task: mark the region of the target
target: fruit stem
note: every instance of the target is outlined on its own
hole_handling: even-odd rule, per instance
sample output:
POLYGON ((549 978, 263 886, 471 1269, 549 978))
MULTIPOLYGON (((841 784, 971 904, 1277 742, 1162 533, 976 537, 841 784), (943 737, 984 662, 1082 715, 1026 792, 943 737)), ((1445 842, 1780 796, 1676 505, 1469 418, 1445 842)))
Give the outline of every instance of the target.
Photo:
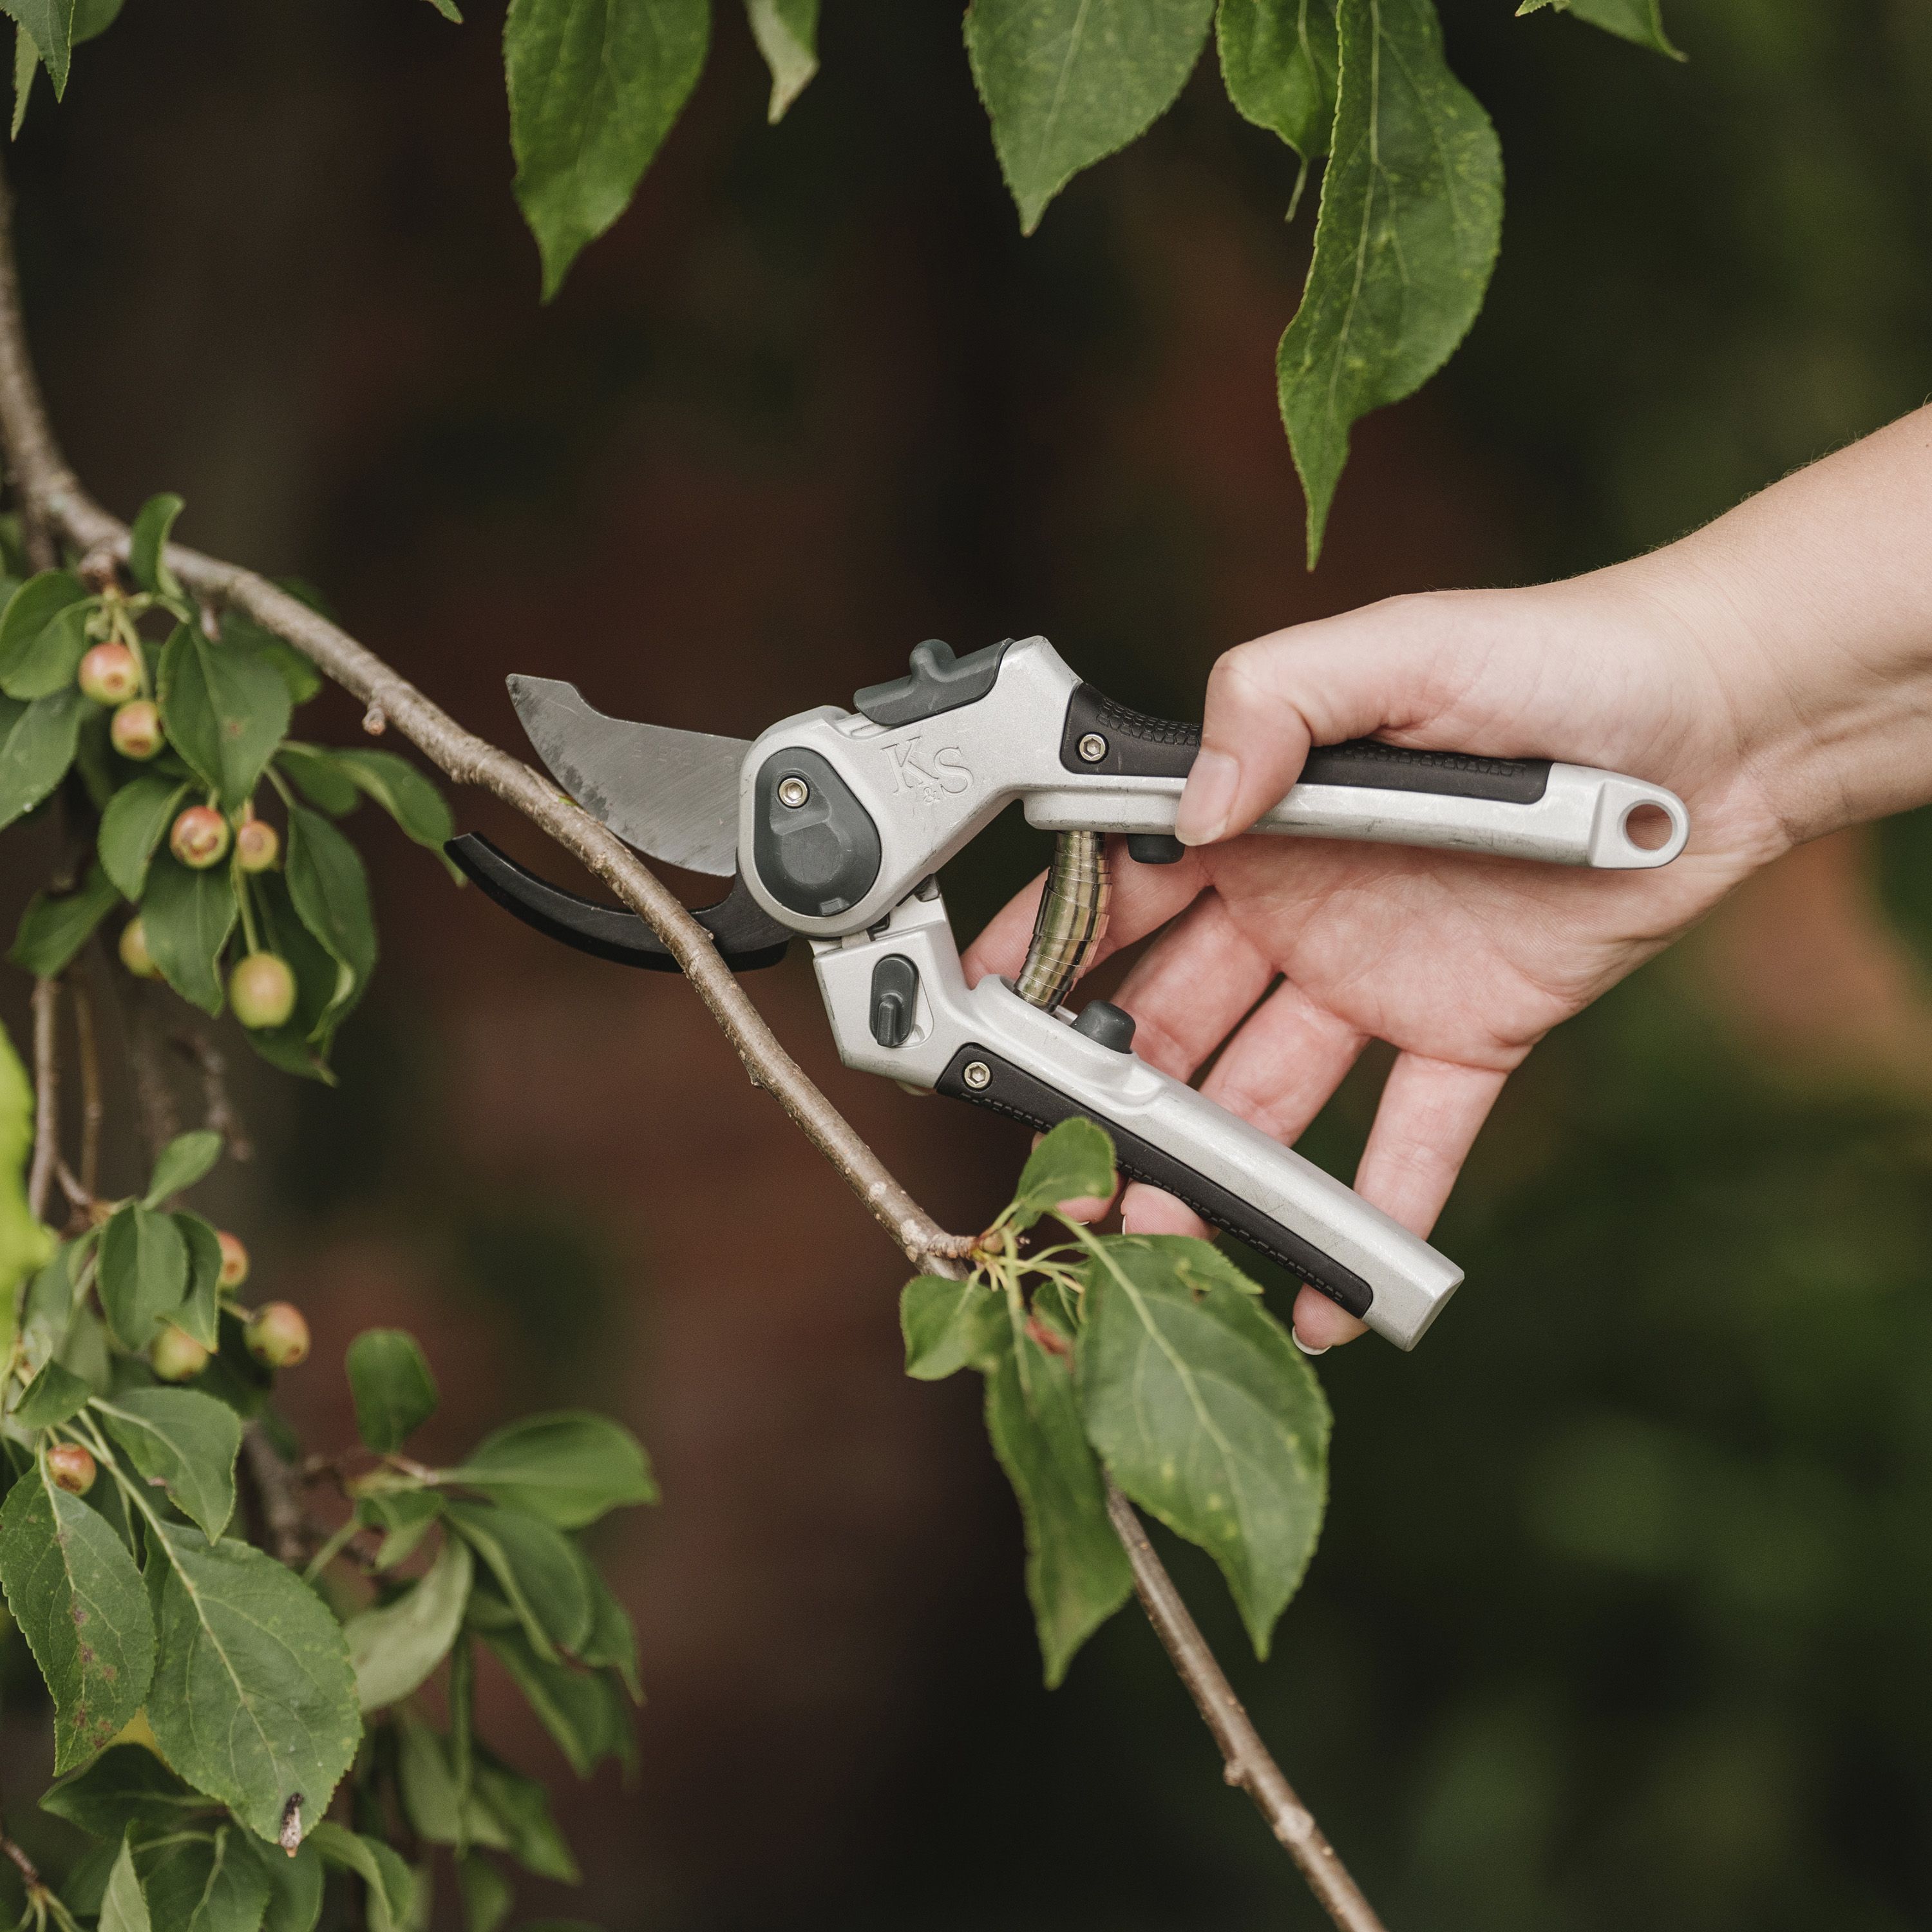
POLYGON ((250 898, 248 878, 238 864, 238 853, 230 862, 231 880, 239 912, 248 953, 251 956, 261 950, 250 898))

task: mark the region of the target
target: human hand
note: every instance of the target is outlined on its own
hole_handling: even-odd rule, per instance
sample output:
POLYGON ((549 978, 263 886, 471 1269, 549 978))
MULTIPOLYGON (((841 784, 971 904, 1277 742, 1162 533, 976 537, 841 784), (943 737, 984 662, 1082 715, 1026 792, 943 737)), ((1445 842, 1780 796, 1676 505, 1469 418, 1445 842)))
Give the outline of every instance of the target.
MULTIPOLYGON (((1694 922, 1747 872, 1784 848, 1788 833, 1737 740, 1737 712, 1720 668, 1651 572, 1633 567, 1558 586, 1402 598, 1263 638, 1227 654, 1210 679, 1202 750, 1182 803, 1180 829, 1192 849, 1173 866, 1136 866, 1117 844, 1111 924, 1100 958, 1174 920, 1114 996, 1137 1019, 1136 1050, 1153 1065, 1185 1080, 1222 1048, 1202 1091, 1286 1142, 1299 1136, 1372 1036, 1399 1049, 1354 1184, 1362 1195, 1418 1234, 1427 1233, 1503 1081, 1539 1038, 1694 922), (1237 834, 1290 788, 1310 746, 1373 734, 1396 743, 1507 758, 1546 756, 1630 772, 1677 790, 1691 812, 1690 848, 1660 872, 1591 872, 1405 848, 1237 834)), ((994 919, 967 955, 967 977, 1019 970, 1039 895, 1037 881, 994 919)), ((1124 1224, 1137 1232, 1208 1232, 1179 1202, 1137 1184, 1123 1202, 1124 1224)), ((1298 1336, 1315 1349, 1360 1334, 1362 1324, 1307 1288, 1294 1310, 1298 1336)))

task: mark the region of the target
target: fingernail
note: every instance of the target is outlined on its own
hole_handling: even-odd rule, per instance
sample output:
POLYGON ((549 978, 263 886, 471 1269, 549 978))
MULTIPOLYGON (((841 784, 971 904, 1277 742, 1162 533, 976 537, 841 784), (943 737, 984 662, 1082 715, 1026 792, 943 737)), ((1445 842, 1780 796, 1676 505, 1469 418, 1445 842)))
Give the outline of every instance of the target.
POLYGON ((1204 844, 1219 838, 1225 829, 1234 801, 1240 772, 1234 758, 1217 751, 1204 749, 1198 754, 1189 775, 1176 811, 1175 836, 1186 845, 1204 844))
POLYGON ((1318 1358, 1328 1353, 1333 1345, 1325 1345, 1318 1348, 1311 1347, 1304 1342, 1298 1332, 1290 1331, 1295 1346, 1304 1355, 1311 1358, 1318 1358))

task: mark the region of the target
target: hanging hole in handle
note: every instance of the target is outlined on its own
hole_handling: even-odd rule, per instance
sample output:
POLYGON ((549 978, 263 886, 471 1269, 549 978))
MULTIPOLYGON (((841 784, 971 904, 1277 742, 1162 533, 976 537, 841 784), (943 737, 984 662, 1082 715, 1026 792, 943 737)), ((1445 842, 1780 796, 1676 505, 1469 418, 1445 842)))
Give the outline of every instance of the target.
POLYGON ((1622 826, 1622 834, 1631 844, 1644 851, 1658 851, 1671 842, 1676 829, 1671 814, 1655 802, 1643 802, 1634 806, 1625 813, 1622 826))

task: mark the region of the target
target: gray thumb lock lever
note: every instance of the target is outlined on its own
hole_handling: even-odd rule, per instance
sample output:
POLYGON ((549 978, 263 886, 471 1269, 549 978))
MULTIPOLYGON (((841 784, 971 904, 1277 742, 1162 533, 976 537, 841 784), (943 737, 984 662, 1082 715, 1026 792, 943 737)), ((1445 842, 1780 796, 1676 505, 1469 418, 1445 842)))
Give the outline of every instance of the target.
MULTIPOLYGON (((776 963, 794 936, 806 936, 838 1050, 847 1065, 986 1107, 1042 1130, 1078 1114, 1110 1134, 1123 1174, 1172 1192, 1406 1349, 1421 1337, 1462 1277, 1456 1265, 1306 1159, 1134 1054, 1132 1016, 1098 999, 1076 1016, 1061 1004, 1105 934, 1110 880, 1107 834, 1122 834, 1136 862, 1172 862, 1174 806, 1199 745, 1199 729, 1131 711, 1082 682, 1042 637, 956 656, 937 640, 917 647, 906 676, 860 691, 850 712, 828 706, 779 722, 754 742, 608 718, 560 680, 517 676, 510 691, 532 741, 562 788, 633 847, 664 862, 731 880, 724 898, 694 914, 735 971, 776 963), (1007 804, 1018 800, 1030 823, 1060 835, 1024 969, 1012 982, 990 975, 969 989, 934 873, 1007 804)), ((1545 759, 1496 759, 1358 741, 1312 752, 1299 782, 1256 824, 1257 832, 1406 844, 1598 869, 1639 870, 1670 863, 1688 839, 1688 813, 1672 793, 1639 779, 1545 759)), ((450 856, 496 902, 542 932, 602 958, 674 970, 668 950, 637 916, 552 886, 473 834, 450 843, 450 856)))

